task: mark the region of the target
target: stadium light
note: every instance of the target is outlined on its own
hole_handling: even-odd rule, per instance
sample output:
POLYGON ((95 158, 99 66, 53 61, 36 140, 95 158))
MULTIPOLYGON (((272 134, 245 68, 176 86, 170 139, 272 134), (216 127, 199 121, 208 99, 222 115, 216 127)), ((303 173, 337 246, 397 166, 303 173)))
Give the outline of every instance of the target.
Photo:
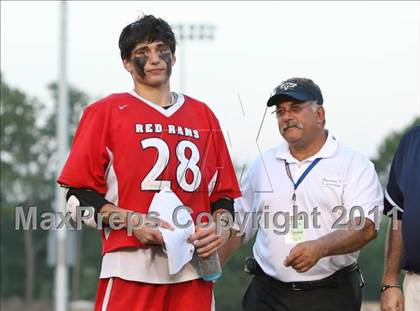
POLYGON ((186 65, 187 61, 186 52, 186 43, 189 41, 209 41, 214 40, 215 26, 211 24, 174 24, 172 27, 175 33, 179 46, 179 52, 177 58, 180 70, 180 91, 185 93, 186 89, 186 65))

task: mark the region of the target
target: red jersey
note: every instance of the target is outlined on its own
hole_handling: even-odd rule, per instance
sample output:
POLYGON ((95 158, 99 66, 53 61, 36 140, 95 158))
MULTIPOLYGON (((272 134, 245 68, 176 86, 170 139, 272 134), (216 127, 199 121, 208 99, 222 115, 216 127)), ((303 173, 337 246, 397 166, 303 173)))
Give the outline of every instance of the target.
MULTIPOLYGON (((147 213, 154 194, 166 186, 172 189, 184 204, 193 210, 193 219, 201 212, 210 212, 210 204, 225 196, 233 199, 241 196, 235 173, 218 120, 206 104, 186 96, 179 94, 176 103, 169 108, 165 109, 142 98, 134 92, 113 94, 90 105, 85 109, 74 138, 69 156, 58 179, 58 183, 78 188, 88 188, 105 195, 106 199, 122 208, 141 213, 147 213)), ((111 230, 107 228, 103 233, 103 253, 126 247, 140 247, 144 246, 136 237, 127 235, 127 230, 111 230)))

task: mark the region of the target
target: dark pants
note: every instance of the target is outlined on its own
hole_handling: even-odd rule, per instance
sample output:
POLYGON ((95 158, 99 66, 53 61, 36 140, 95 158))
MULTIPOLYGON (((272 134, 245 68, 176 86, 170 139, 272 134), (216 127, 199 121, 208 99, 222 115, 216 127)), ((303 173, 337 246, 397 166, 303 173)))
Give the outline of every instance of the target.
POLYGON ((259 275, 254 277, 245 294, 242 305, 244 311, 338 311, 359 311, 361 307, 362 295, 361 276, 358 270, 350 273, 335 287, 324 287, 312 289, 300 290, 294 290, 289 286, 284 283, 259 275))

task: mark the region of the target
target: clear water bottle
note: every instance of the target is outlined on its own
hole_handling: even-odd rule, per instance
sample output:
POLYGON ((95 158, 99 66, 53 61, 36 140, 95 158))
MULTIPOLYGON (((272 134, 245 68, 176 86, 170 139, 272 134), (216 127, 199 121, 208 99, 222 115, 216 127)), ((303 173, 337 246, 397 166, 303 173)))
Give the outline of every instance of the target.
POLYGON ((216 252, 211 255, 205 258, 203 258, 196 256, 197 266, 197 271, 201 278, 206 281, 216 281, 222 274, 222 270, 218 254, 217 252, 216 252))

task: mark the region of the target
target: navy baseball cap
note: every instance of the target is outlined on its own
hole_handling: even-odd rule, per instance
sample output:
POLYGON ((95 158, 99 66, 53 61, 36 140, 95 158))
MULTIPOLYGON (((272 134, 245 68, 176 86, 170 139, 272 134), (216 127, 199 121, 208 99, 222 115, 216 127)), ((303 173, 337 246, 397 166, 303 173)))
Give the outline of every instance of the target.
POLYGON ((268 107, 276 105, 280 102, 283 101, 292 99, 300 101, 304 101, 315 100, 319 105, 323 105, 323 99, 322 94, 318 86, 309 79, 297 78, 292 78, 294 79, 289 79, 283 82, 278 86, 274 90, 267 103, 268 107), (301 83, 305 81, 305 80, 311 83, 301 83))

